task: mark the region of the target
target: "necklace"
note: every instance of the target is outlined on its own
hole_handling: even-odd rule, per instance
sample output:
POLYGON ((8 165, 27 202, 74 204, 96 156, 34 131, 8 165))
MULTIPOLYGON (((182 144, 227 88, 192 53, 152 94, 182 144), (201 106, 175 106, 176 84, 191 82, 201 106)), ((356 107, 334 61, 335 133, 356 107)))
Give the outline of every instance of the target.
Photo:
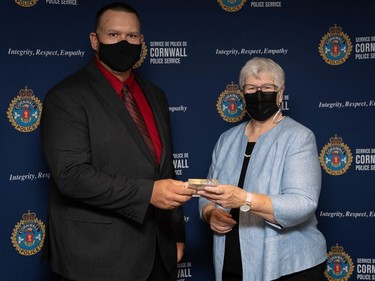
MULTIPOLYGON (((252 139, 255 139, 251 141, 257 141, 255 140, 259 137, 258 136, 264 133, 273 128, 286 117, 281 114, 281 111, 278 111, 273 117, 271 126, 267 126, 269 127, 257 133, 259 134, 252 137, 252 139)), ((252 123, 253 119, 251 119, 246 125, 245 127, 244 134, 248 139, 249 142, 250 140, 250 124, 252 123)), ((246 154, 245 152, 244 157, 249 157, 252 155, 250 154, 246 154)))
POLYGON ((255 145, 255 142, 248 142, 246 148, 244 155, 245 160, 243 161, 247 160, 245 161, 249 161, 252 154, 253 149, 255 145))

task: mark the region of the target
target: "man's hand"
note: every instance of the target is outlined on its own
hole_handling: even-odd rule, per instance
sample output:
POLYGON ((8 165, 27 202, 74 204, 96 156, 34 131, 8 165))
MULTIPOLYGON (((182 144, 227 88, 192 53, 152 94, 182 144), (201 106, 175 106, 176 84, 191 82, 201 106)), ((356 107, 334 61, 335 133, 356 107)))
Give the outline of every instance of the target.
POLYGON ((176 243, 177 251, 177 263, 181 261, 183 257, 184 253, 185 244, 180 242, 178 242, 176 243))
POLYGON ((190 199, 191 199, 192 195, 197 192, 193 189, 187 188, 188 184, 184 182, 170 179, 159 180, 154 182, 153 190, 150 203, 156 207, 162 209, 173 209, 181 205, 190 199))

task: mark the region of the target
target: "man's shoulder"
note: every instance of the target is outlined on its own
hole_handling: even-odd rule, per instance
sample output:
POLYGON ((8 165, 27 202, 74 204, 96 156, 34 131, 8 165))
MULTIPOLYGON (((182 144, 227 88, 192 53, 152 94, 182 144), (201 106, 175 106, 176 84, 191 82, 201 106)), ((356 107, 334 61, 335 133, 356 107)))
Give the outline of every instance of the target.
POLYGON ((98 69, 95 69, 96 66, 89 63, 83 67, 75 72, 72 73, 62 79, 53 86, 48 92, 60 92, 58 91, 66 92, 75 91, 73 92, 83 91, 86 89, 92 89, 92 83, 98 83, 102 80, 99 79, 105 79, 100 77, 98 69))
POLYGON ((94 77, 95 69, 96 66, 89 62, 89 63, 82 67, 76 71, 70 74, 69 74, 57 83, 56 86, 59 86, 73 83, 74 84, 78 82, 79 81, 80 83, 84 83, 84 81, 88 81, 91 77, 89 76, 94 77))
POLYGON ((49 100, 53 97, 58 100, 67 98, 76 100, 81 99, 85 99, 84 96, 89 95, 93 88, 93 83, 98 82, 99 76, 95 73, 95 69, 90 63, 73 73, 65 77, 50 88, 46 95, 45 100, 49 100))

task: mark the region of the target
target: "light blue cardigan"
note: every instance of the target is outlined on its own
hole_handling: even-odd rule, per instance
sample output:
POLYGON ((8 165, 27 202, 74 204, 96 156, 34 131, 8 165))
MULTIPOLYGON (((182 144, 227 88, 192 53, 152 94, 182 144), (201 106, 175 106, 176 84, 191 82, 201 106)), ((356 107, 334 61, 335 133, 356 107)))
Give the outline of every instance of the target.
MULTIPOLYGON (((326 258, 326 244, 324 236, 318 231, 315 213, 317 207, 321 186, 321 172, 314 133, 291 118, 287 117, 272 129, 259 137, 252 153, 244 183, 244 189, 251 192, 266 194, 271 198, 275 219, 279 225, 275 225, 250 212, 246 213, 240 212, 239 225, 239 231, 243 269, 243 281, 267 281, 276 279, 281 276, 300 271, 322 263, 326 258)), ((217 178, 221 184, 231 184, 237 186, 247 142, 247 138, 244 134, 246 123, 242 123, 221 134, 215 147, 209 172, 207 178, 217 178)), ((221 281, 225 242, 225 235, 214 234, 214 261, 216 280, 221 281)), ((199 211, 202 217, 202 209, 209 201, 203 198, 199 198, 199 211)))

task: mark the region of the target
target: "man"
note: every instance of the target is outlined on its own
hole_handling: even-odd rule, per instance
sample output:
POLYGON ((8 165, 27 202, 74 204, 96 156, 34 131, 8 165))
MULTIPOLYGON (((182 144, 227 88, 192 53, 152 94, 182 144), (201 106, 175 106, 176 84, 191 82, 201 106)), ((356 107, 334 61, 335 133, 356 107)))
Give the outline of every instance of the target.
POLYGON ((194 191, 187 188, 184 182, 173 180, 172 150, 167 101, 162 90, 133 72, 132 67, 139 58, 143 41, 138 13, 130 6, 122 3, 112 3, 99 10, 96 17, 96 32, 89 35, 95 55, 86 67, 57 84, 47 93, 44 103, 41 131, 43 148, 52 177, 50 196, 48 231, 42 257, 51 261, 52 270, 64 280, 87 281, 99 281, 176 280, 177 262, 183 257, 184 223, 181 205, 191 198, 194 191), (142 116, 135 116, 127 101, 129 93, 134 99, 142 116), (138 119, 142 119, 152 143, 149 147, 138 119))

